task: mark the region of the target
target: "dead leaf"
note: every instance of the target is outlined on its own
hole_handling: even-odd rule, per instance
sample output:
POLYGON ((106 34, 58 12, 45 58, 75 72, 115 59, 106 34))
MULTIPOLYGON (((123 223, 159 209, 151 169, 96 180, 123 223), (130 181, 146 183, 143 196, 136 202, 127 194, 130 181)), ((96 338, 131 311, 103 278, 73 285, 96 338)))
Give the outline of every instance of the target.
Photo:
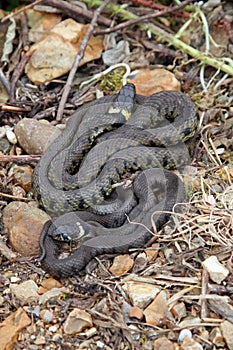
MULTIPOLYGON (((71 68, 83 38, 85 36, 88 26, 80 24, 71 19, 68 19, 56 25, 44 39, 30 47, 30 52, 33 52, 25 68, 25 71, 31 81, 38 84, 51 80, 67 73, 68 73, 71 68)), ((89 41, 83 58, 80 63, 80 66, 92 60, 99 58, 101 55, 103 48, 102 36, 92 36, 89 41)))
POLYGON ((53 27, 60 22, 62 18, 61 15, 57 14, 41 12, 33 10, 34 9, 29 9, 27 12, 28 24, 31 29, 29 31, 29 40, 32 42, 37 42, 45 38, 53 27))
POLYGON ((14 346, 14 343, 17 342, 18 335, 21 330, 25 327, 31 324, 31 320, 27 315, 25 311, 20 307, 18 310, 6 318, 0 325, 0 349, 3 350, 13 350, 14 346))

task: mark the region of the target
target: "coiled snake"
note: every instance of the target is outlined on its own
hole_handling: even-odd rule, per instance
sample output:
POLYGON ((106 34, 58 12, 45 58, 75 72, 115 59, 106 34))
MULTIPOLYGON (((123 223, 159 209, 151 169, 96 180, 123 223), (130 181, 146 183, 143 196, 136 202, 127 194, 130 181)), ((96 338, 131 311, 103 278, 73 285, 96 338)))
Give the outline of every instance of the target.
MULTIPOLYGON (((70 118, 64 131, 51 145, 41 159, 34 171, 33 186, 36 198, 51 215, 60 217, 48 221, 44 226, 40 241, 42 254, 40 259, 44 269, 55 277, 66 277, 77 273, 97 254, 112 252, 125 252, 131 247, 141 247, 151 236, 151 214, 156 211, 171 211, 175 204, 184 200, 184 188, 180 179, 171 172, 162 168, 172 169, 189 163, 189 153, 184 142, 194 135, 197 124, 197 110, 192 101, 182 93, 172 91, 162 92, 146 97, 135 93, 134 84, 127 84, 116 94, 104 97, 81 108, 70 118), (55 238, 70 238, 74 233, 78 236, 82 244, 67 259, 58 259, 59 244, 55 238), (114 189, 114 184, 119 183, 126 174, 141 171, 135 178, 132 187, 127 189, 122 188, 114 189), (155 194, 160 190, 160 198, 155 194), (125 218, 127 213, 130 221, 125 218)), ((155 214, 154 221, 158 230, 168 219, 169 215, 165 213, 155 214)))

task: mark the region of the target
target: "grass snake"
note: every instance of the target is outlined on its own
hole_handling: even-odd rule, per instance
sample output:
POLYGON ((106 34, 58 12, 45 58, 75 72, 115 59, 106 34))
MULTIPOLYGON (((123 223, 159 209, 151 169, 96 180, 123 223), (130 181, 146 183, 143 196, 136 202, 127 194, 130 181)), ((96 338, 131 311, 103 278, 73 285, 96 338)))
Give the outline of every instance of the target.
MULTIPOLYGON (((197 110, 190 98, 180 92, 170 91, 156 93, 148 97, 136 94, 134 84, 126 84, 119 93, 103 97, 80 108, 69 118, 65 130, 49 147, 36 167, 33 176, 33 185, 35 196, 48 213, 56 217, 46 223, 41 234, 40 244, 42 253, 40 260, 44 269, 54 276, 59 278, 77 274, 95 255, 111 252, 125 252, 131 247, 141 247, 151 236, 151 216, 154 211, 171 211, 175 204, 184 200, 184 186, 176 175, 162 168, 173 169, 189 163, 189 152, 184 142, 194 135, 197 125, 197 110), (59 245, 55 237, 71 237, 75 231, 82 244, 66 259, 58 259, 59 245), (136 172, 132 187, 128 189, 119 188, 113 189, 115 184, 121 182, 123 177, 136 172), (126 218, 125 214, 136 223, 130 223, 126 218), (156 195, 158 191, 162 194, 162 199, 156 195)), ((168 219, 168 214, 162 213, 155 216, 155 224, 158 230, 168 219)))

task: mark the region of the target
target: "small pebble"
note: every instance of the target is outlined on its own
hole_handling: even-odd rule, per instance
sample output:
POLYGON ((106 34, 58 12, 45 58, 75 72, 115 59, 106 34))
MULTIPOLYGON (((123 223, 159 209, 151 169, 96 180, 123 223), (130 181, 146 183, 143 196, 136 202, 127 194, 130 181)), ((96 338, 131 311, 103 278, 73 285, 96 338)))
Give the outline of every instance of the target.
POLYGON ((0 151, 4 154, 8 154, 10 150, 11 146, 9 142, 6 138, 2 138, 1 140, 0 138, 0 151))
POLYGON ((103 346, 105 346, 103 342, 99 341, 98 340, 96 344, 97 346, 97 347, 101 348, 101 349, 105 347, 103 346))
POLYGON ((44 322, 46 323, 50 323, 52 321, 53 315, 49 310, 42 310, 41 312, 41 316, 44 322))
POLYGON ((48 330, 53 333, 55 333, 57 331, 58 327, 57 325, 52 325, 54 326, 50 326, 48 330))
MULTIPOLYGON (((52 338, 53 341, 56 342, 62 339, 62 335, 58 333, 54 334, 54 336, 52 338)), ((53 326, 52 325, 49 329, 49 331, 51 327, 55 327, 53 326)))
POLYGON ((187 337, 192 338, 192 334, 190 330, 188 329, 182 329, 180 333, 178 339, 179 342, 183 342, 184 338, 187 337))
POLYGON ((15 134, 10 127, 6 125, 5 127, 6 135, 6 136, 8 140, 11 144, 15 144, 17 143, 17 139, 15 134))
POLYGON ((6 131, 4 126, 3 126, 1 127, 0 128, 0 139, 1 139, 6 135, 6 131))
POLYGON ((11 283, 15 283, 21 281, 21 279, 19 277, 13 276, 11 278, 10 276, 10 281, 11 283))
POLYGON ((0 306, 2 306, 4 302, 5 299, 0 295, 0 306))
POLYGON ((28 345, 28 349, 31 350, 38 350, 39 349, 37 345, 36 345, 30 344, 32 345, 28 345))
POLYGON ((41 308, 40 307, 38 304, 36 307, 35 305, 35 307, 32 311, 32 313, 38 317, 39 317, 41 308))

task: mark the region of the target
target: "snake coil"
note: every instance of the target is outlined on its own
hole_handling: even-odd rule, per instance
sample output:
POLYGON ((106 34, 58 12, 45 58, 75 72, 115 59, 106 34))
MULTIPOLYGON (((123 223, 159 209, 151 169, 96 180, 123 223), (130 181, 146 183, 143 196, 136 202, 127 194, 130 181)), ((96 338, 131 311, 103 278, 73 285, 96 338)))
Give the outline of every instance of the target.
MULTIPOLYGON (((173 206, 185 198, 183 185, 177 176, 164 168, 170 169, 179 167, 189 162, 189 153, 184 142, 194 135, 197 125, 197 110, 192 101, 182 93, 172 91, 162 92, 146 97, 135 93, 134 84, 127 84, 116 94, 104 97, 81 108, 70 118, 63 133, 50 145, 35 169, 33 179, 34 194, 40 203, 52 216, 60 216, 45 224, 40 241, 42 254, 41 259, 43 268, 52 275, 58 277, 65 277, 75 274, 82 269, 91 258, 102 253, 127 251, 131 247, 141 247, 151 236, 151 216, 154 211, 172 211, 173 206), (55 240, 55 236, 68 237, 74 230, 83 244, 66 259, 58 259, 59 243, 55 240), (113 190, 115 184, 121 181, 127 173, 134 173, 141 171, 135 178, 131 189, 113 190), (162 194, 162 199, 156 195, 159 189, 162 194), (133 224, 126 220, 125 213, 128 215, 133 224)), ((168 214, 155 215, 155 222, 158 230, 168 219, 168 214)))

